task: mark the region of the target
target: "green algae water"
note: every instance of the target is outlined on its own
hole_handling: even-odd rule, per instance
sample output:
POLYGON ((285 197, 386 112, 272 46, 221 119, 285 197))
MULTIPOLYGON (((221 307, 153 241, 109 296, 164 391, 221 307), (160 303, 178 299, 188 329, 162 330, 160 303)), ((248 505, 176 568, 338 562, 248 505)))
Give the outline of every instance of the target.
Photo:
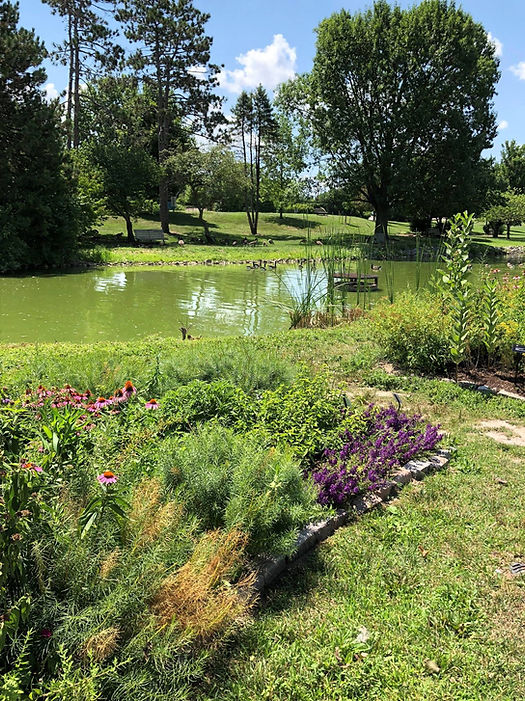
MULTIPOLYGON (((164 337, 180 335, 180 327, 184 325, 192 336, 254 335, 281 331, 290 327, 287 307, 290 303, 291 291, 300 289, 306 272, 290 266, 278 266, 276 270, 249 270, 243 265, 223 266, 192 266, 124 268, 108 268, 85 271, 27 276, 0 277, 0 343, 38 342, 64 342, 87 343, 112 340, 128 341, 156 334, 164 337)), ((401 261, 393 263, 395 293, 407 288, 415 289, 418 272, 416 262, 401 261)), ((388 294, 385 270, 377 271, 379 290, 369 293, 367 299, 372 303, 388 294)), ((420 285, 426 285, 436 267, 435 263, 421 263, 419 271, 420 285)), ((316 274, 321 288, 327 284, 319 265, 316 274)), ((347 293, 347 304, 356 304, 356 293, 347 293)))

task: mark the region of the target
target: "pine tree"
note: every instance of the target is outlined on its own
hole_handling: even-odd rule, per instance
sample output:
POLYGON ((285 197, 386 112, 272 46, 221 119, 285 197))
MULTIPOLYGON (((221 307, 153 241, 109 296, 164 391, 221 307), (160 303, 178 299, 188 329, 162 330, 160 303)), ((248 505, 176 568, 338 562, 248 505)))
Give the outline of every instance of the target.
POLYGON ((123 5, 116 16, 124 24, 124 33, 128 40, 140 46, 130 58, 130 64, 141 79, 152 88, 156 103, 158 154, 161 173, 159 187, 160 215, 162 230, 169 234, 169 178, 164 167, 169 156, 177 123, 183 120, 194 133, 204 128, 210 131, 221 119, 221 115, 211 108, 220 105, 220 101, 213 93, 213 89, 218 83, 216 78, 219 68, 209 62, 212 39, 205 34, 205 26, 210 16, 195 8, 191 0, 123 0, 123 5))
POLYGON ((44 47, 31 31, 17 27, 19 15, 17 4, 3 1, 0 5, 0 161, 3 165, 0 169, 0 271, 14 270, 26 267, 61 263, 71 257, 78 228, 79 212, 72 194, 73 188, 65 173, 66 166, 60 126, 60 117, 57 103, 48 104, 41 87, 47 78, 41 64, 46 55, 44 47))
POLYGON ((114 5, 112 0, 101 0, 95 5, 94 0, 43 0, 53 11, 64 19, 67 29, 67 38, 63 43, 54 45, 52 58, 59 63, 68 67, 68 80, 66 112, 67 116, 66 123, 68 135, 68 148, 77 148, 80 141, 79 127, 81 106, 81 81, 94 78, 97 73, 97 67, 114 68, 123 54, 122 48, 115 43, 117 32, 109 27, 104 15, 104 4, 114 5))

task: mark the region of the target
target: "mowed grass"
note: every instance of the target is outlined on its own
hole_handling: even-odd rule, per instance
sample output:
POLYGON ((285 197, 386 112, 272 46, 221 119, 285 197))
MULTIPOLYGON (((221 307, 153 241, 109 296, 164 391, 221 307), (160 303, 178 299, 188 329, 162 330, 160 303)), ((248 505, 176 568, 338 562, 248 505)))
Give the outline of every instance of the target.
MULTIPOLYGON (((117 239, 116 235, 125 233, 124 220, 116 217, 108 217, 98 229, 104 240, 90 255, 98 262, 136 264, 219 261, 236 262, 250 260, 298 259, 305 256, 304 240, 309 235, 312 241, 325 240, 335 233, 344 235, 348 242, 366 240, 374 233, 374 223, 363 218, 355 217, 285 214, 282 220, 276 213, 261 213, 259 224, 260 243, 256 246, 242 246, 243 237, 252 241, 245 212, 220 212, 206 211, 204 215, 214 240, 214 244, 203 244, 203 230, 196 211, 188 211, 170 213, 170 224, 172 235, 165 245, 144 245, 133 247, 125 246, 125 238, 117 239), (181 237, 185 242, 184 247, 177 244, 181 237), (269 238, 273 243, 265 245, 269 238)), ((495 239, 482 233, 484 220, 477 220, 472 238, 473 243, 495 247, 525 246, 525 226, 512 228, 510 241, 503 237, 495 239)), ((415 238, 407 222, 390 222, 389 228, 392 244, 410 248, 415 246, 415 238)), ((138 218, 134 225, 136 229, 161 229, 157 216, 138 218)))
POLYGON ((0 383, 23 388, 27 382, 61 383, 68 380, 101 392, 120 383, 124 376, 143 386, 159 364, 162 383, 169 383, 170 366, 189 376, 241 354, 255 364, 244 363, 246 373, 253 374, 257 358, 304 363, 330 372, 358 401, 392 402, 391 386, 400 394, 405 409, 422 413, 428 420, 440 422, 458 448, 452 464, 442 472, 406 487, 397 499, 341 529, 268 592, 247 624, 230 639, 227 649, 211 650, 205 682, 199 682, 185 699, 205 701, 343 701, 347 699, 451 701, 512 701, 525 697, 525 577, 510 577, 508 564, 525 559, 525 448, 498 444, 483 434, 480 420, 501 417, 517 425, 525 425, 525 403, 462 390, 451 383, 415 378, 394 378, 375 369, 382 352, 370 338, 365 320, 346 327, 322 331, 299 331, 251 339, 210 339, 188 343, 167 339, 151 339, 135 344, 60 345, 0 347, 0 383))
MULTIPOLYGON (((170 213, 170 227, 172 235, 166 245, 131 247, 117 244, 116 234, 126 232, 122 218, 109 217, 98 230, 108 240, 99 249, 104 263, 147 263, 185 261, 204 262, 208 260, 233 262, 247 260, 299 259, 305 256, 304 242, 309 235, 312 241, 325 240, 334 233, 343 234, 349 242, 354 238, 366 240, 373 233, 374 223, 358 217, 352 217, 286 214, 282 220, 275 213, 261 213, 259 224, 260 243, 256 246, 241 245, 244 237, 252 241, 245 212, 204 212, 215 244, 203 244, 203 230, 196 211, 170 213), (177 244, 181 237, 185 242, 184 247, 177 244), (265 245, 269 238, 273 244, 265 245)), ((135 229, 161 229, 157 217, 139 218, 134 224, 135 229)), ((392 222, 391 231, 393 236, 408 234, 408 224, 392 222)))
MULTIPOLYGON (((479 417, 500 413, 508 403, 474 398, 474 409, 468 391, 463 391, 464 402, 431 402, 423 392, 404 395, 405 406, 440 421, 460 448, 449 468, 405 489, 395 501, 343 528, 270 591, 252 625, 248 626, 231 646, 230 655, 210 672, 210 685, 198 698, 227 700, 340 701, 348 699, 407 700, 515 700, 525 696, 525 577, 511 577, 508 566, 512 561, 525 559, 525 488, 523 480, 525 448, 502 446, 479 433, 479 417)), ((372 397, 371 390, 362 387, 360 391, 372 397)))

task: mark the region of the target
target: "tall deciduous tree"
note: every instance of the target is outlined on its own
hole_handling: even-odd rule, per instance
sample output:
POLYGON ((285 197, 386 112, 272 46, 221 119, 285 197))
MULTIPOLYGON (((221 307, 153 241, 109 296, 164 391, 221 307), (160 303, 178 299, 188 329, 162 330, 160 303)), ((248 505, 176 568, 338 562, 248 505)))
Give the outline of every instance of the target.
POLYGON ((234 130, 240 146, 245 175, 245 208, 250 229, 252 235, 257 236, 261 191, 261 180, 264 162, 269 156, 271 144, 275 141, 277 130, 277 125, 268 95, 263 86, 259 85, 252 93, 242 92, 239 97, 232 111, 234 116, 234 130))
MULTIPOLYGON (((312 72, 306 81, 309 97, 307 108, 320 145, 331 156, 334 173, 341 184, 360 186, 376 212, 376 239, 385 241, 391 208, 405 205, 425 187, 413 176, 425 169, 436 182, 461 162, 467 163, 466 174, 475 168, 484 149, 490 147, 497 130, 492 102, 499 73, 495 49, 482 25, 449 0, 426 0, 406 10, 382 0, 378 0, 370 10, 353 15, 343 10, 322 21, 317 30, 317 49, 312 72)), ((459 180, 452 186, 461 187, 459 180)))
POLYGON ((502 150, 500 167, 502 176, 506 183, 509 189, 521 194, 525 194, 525 145, 520 145, 514 140, 504 142, 502 150))
POLYGON ((113 69, 122 55, 122 48, 115 43, 116 31, 111 29, 103 15, 105 6, 114 6, 113 0, 100 0, 96 3, 92 0, 43 0, 57 14, 64 19, 68 37, 60 44, 55 44, 52 58, 68 68, 68 79, 66 113, 66 122, 68 137, 68 147, 77 148, 80 140, 79 127, 81 104, 80 95, 82 82, 93 78, 99 65, 113 69))
POLYGON ((263 179, 263 197, 272 201, 279 213, 280 219, 282 219, 284 209, 299 201, 304 196, 305 184, 299 179, 307 165, 307 139, 303 130, 295 129, 291 119, 284 111, 278 110, 275 116, 276 127, 274 137, 271 141, 266 151, 265 162, 266 167, 263 179))
POLYGON ((13 270, 25 267, 61 263, 71 258, 79 225, 80 210, 75 199, 74 185, 68 177, 57 101, 47 104, 42 88, 47 76, 41 65, 46 53, 43 45, 31 31, 18 27, 18 5, 7 2, 0 2, 0 161, 2 165, 0 169, 0 271, 13 270))
POLYGON ((206 240, 211 243, 212 239, 208 224, 204 218, 204 210, 209 209, 224 199, 229 200, 235 193, 243 188, 244 180, 240 164, 236 161, 232 152, 224 146, 217 145, 203 152, 195 147, 170 156, 167 164, 171 180, 179 191, 186 187, 189 189, 187 202, 198 208, 199 218, 203 227, 206 240))
POLYGON ((147 91, 142 91, 135 76, 109 76, 89 85, 82 95, 82 143, 80 148, 87 164, 93 171, 92 181, 99 185, 99 196, 108 212, 124 218, 129 242, 134 243, 133 221, 144 209, 145 200, 153 195, 158 184, 158 166, 149 148, 154 127, 151 121, 152 100, 147 91))
POLYGON ((183 119, 192 131, 197 132, 204 128, 210 131, 221 121, 222 115, 215 109, 221 102, 212 92, 217 82, 218 67, 210 63, 210 52, 212 40, 205 32, 205 26, 210 16, 196 9, 191 0, 123 0, 122 8, 117 13, 118 19, 123 23, 125 36, 138 47, 129 62, 142 80, 152 88, 154 94, 157 119, 158 156, 161 169, 159 191, 161 227, 164 232, 169 234, 169 176, 164 167, 169 155, 176 120, 183 119))

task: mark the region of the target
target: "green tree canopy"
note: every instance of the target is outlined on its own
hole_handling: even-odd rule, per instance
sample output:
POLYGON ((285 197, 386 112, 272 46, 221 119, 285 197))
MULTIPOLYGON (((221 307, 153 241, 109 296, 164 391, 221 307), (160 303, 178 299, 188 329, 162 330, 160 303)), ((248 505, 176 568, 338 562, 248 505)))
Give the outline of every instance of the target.
POLYGON ((198 10, 190 0, 122 0, 122 5, 116 16, 123 23, 125 36, 137 47, 130 59, 130 65, 142 81, 151 88, 154 97, 157 123, 158 155, 161 172, 159 188, 160 216, 163 231, 169 234, 169 177, 164 168, 172 143, 173 125, 182 118, 193 133, 205 129, 210 131, 222 121, 222 114, 215 109, 221 101, 212 93, 217 84, 216 74, 220 68, 210 63, 210 52, 212 40, 204 31, 209 15, 198 10))
POLYGON ((500 203, 494 205, 485 212, 485 217, 489 223, 489 228, 492 232, 493 236, 497 237, 501 228, 500 224, 505 225, 507 239, 510 239, 510 232, 512 226, 520 225, 525 219, 525 194, 509 190, 503 194, 500 203))
POLYGON ((157 164, 149 149, 154 128, 152 117, 152 99, 148 91, 142 91, 135 76, 108 76, 90 85, 82 95, 82 140, 79 157, 83 157, 84 174, 89 176, 90 185, 95 184, 91 191, 91 197, 96 192, 107 212, 124 218, 129 242, 134 243, 133 220, 144 210, 145 200, 154 196, 159 177, 157 164))
POLYGON ((525 145, 520 145, 514 140, 505 142, 502 149, 500 166, 502 176, 508 188, 518 193, 525 194, 525 145))
POLYGON ((18 27, 18 5, 3 1, 0 5, 0 160, 2 164, 0 171, 0 271, 12 270, 26 267, 61 263, 69 259, 74 251, 81 213, 76 200, 74 183, 68 175, 60 124, 60 115, 57 102, 47 104, 41 87, 47 78, 41 65, 46 53, 43 45, 31 31, 18 27))
POLYGON ((463 186, 470 173, 474 172, 483 150, 491 145, 496 132, 496 121, 492 102, 499 73, 494 48, 484 28, 453 2, 445 0, 426 0, 406 10, 382 0, 378 0, 370 10, 353 14, 343 10, 322 21, 317 30, 317 46, 312 73, 298 82, 297 104, 307 112, 320 146, 330 157, 334 180, 351 191, 359 186, 377 213, 376 238, 385 239, 390 208, 408 205, 413 199, 421 203, 430 184, 421 175, 426 173, 435 190, 441 181, 449 188, 463 186))
POLYGON ((245 208, 250 229, 252 235, 257 235, 261 195, 261 183, 265 161, 270 159, 270 150, 277 137, 277 125, 270 100, 266 91, 260 84, 252 93, 242 92, 239 97, 232 111, 234 116, 234 134, 239 143, 245 176, 245 208))

